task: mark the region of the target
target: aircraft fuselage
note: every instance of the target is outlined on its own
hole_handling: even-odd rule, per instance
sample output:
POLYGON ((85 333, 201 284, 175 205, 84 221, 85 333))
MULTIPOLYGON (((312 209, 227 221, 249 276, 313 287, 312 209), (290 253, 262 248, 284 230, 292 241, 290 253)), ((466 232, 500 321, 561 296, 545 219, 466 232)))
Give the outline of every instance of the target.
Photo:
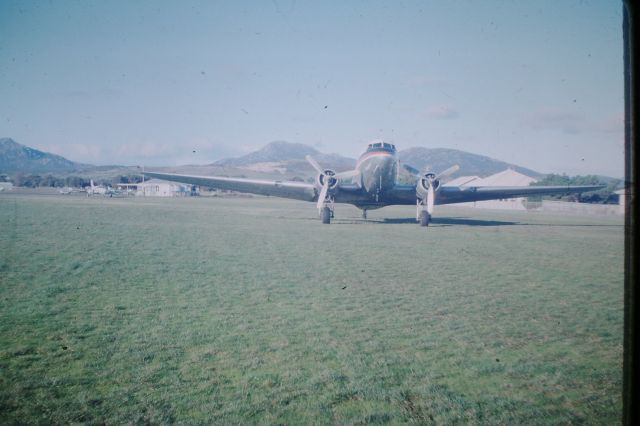
POLYGON ((385 192, 390 190, 395 186, 398 172, 398 164, 395 147, 387 143, 376 143, 369 146, 366 152, 361 155, 356 165, 356 169, 360 172, 360 186, 373 200, 377 201, 383 196, 385 192))

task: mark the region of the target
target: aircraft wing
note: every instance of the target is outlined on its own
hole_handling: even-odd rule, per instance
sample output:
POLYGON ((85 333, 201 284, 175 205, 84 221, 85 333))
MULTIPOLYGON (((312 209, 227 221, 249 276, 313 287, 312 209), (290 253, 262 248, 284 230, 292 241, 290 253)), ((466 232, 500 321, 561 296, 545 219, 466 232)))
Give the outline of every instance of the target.
POLYGON ((236 191, 240 192, 294 199, 306 201, 314 201, 317 197, 315 186, 312 184, 302 182, 282 181, 276 181, 253 179, 212 176, 204 176, 184 175, 168 173, 150 172, 145 171, 144 175, 164 180, 196 185, 218 189, 236 191))
POLYGON ((478 201, 522 197, 538 195, 563 194, 586 192, 603 189, 605 185, 587 185, 583 186, 531 186, 525 187, 469 186, 445 186, 441 187, 436 198, 436 204, 447 204, 478 201))
MULTIPOLYGON (((519 186, 513 187, 505 186, 501 187, 491 186, 443 186, 437 192, 435 203, 437 205, 489 200, 513 198, 539 195, 564 194, 586 192, 603 189, 605 185, 589 185, 587 186, 519 186)), ((385 198, 386 204, 402 204, 407 205, 416 204, 416 185, 396 185, 390 192, 386 193, 385 198)))

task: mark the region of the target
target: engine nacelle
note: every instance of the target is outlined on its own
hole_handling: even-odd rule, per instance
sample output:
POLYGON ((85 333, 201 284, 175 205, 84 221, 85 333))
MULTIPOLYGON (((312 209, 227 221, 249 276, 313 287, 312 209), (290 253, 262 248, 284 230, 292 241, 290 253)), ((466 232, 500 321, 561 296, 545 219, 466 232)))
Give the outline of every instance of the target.
POLYGON ((416 187, 416 192, 420 198, 425 198, 427 195, 431 185, 436 192, 440 185, 440 181, 435 178, 435 173, 425 173, 418 181, 416 187))
POLYGON ((319 174, 316 179, 316 184, 320 187, 324 186, 325 182, 325 179, 329 178, 329 189, 334 189, 337 185, 339 180, 334 177, 336 173, 335 171, 330 169, 326 169, 323 173, 319 174))

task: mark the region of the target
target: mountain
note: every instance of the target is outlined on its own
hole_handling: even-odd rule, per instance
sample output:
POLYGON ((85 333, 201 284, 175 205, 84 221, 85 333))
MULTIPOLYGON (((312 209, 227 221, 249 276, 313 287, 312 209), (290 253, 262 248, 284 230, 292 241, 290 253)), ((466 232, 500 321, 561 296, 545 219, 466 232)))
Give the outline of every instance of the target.
POLYGON ((45 152, 19 144, 10 138, 0 138, 0 172, 7 173, 19 172, 26 173, 50 173, 67 172, 81 170, 87 167, 87 165, 71 161, 61 156, 45 152))
POLYGON ((464 175, 485 177, 504 170, 508 168, 511 168, 520 173, 537 178, 544 176, 541 173, 522 167, 511 164, 485 156, 470 153, 454 149, 413 147, 398 152, 398 156, 401 163, 409 165, 419 170, 429 170, 437 173, 446 169, 457 163, 460 167, 460 170, 452 176, 462 176, 464 175))
MULTIPOLYGON (((356 160, 335 154, 322 154, 314 148, 305 144, 275 141, 256 151, 240 157, 221 160, 212 165, 217 166, 232 167, 259 172, 278 172, 283 175, 291 175, 308 176, 316 173, 303 157, 310 155, 316 159, 322 166, 339 171, 349 170, 354 168, 356 160)), ((470 175, 487 176, 504 170, 510 167, 519 172, 532 177, 542 177, 541 173, 484 156, 453 149, 412 147, 398 152, 400 162, 421 170, 442 171, 455 164, 459 164, 460 170, 452 176, 470 175)))
POLYGON ((214 163, 215 165, 232 166, 244 166, 257 163, 274 162, 302 159, 307 155, 319 155, 318 151, 311 147, 303 144, 295 143, 291 143, 283 141, 275 141, 268 144, 262 148, 256 151, 240 157, 220 160, 214 163))
MULTIPOLYGON (((315 177, 316 172, 305 159, 305 155, 311 155, 322 166, 339 172, 353 169, 356 163, 355 159, 335 154, 324 154, 312 147, 304 144, 275 141, 256 151, 240 157, 224 159, 208 165, 189 165, 162 168, 177 173, 210 175, 237 176, 271 179, 291 179, 296 177, 306 179, 315 177)), ((0 138, 0 173, 15 173, 40 174, 49 173, 61 175, 76 174, 95 178, 138 173, 136 167, 112 166, 95 166, 73 162, 61 156, 41 151, 20 144, 9 138, 0 138)), ((460 170, 451 176, 475 175, 483 177, 511 168, 530 177, 541 178, 543 174, 529 169, 484 156, 453 149, 413 147, 397 152, 400 162, 421 170, 429 170, 437 173, 446 169, 455 164, 460 165, 460 170)), ((405 181, 411 181, 411 177, 400 168, 405 181)))
POLYGON ((262 148, 256 151, 240 157, 225 159, 213 163, 214 166, 235 167, 259 171, 271 172, 278 171, 283 174, 294 174, 307 175, 314 172, 309 163, 305 160, 305 156, 310 155, 323 166, 340 171, 348 170, 354 168, 356 160, 351 158, 341 156, 337 154, 323 154, 312 147, 304 144, 281 141, 273 141, 262 148))

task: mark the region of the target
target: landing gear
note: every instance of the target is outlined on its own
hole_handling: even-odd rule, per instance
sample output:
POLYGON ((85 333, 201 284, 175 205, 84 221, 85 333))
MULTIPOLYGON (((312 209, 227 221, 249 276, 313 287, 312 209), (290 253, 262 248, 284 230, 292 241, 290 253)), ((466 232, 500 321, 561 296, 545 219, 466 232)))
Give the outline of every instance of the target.
POLYGON ((330 208, 325 206, 325 207, 322 208, 321 217, 322 215, 322 223, 325 224, 330 224, 331 219, 333 216, 333 214, 330 208))
POLYGON ((364 209, 362 211, 362 218, 366 220, 367 218, 367 211, 368 210, 364 209))
POLYGON ((416 220, 419 222, 421 227, 429 226, 431 219, 430 207, 425 199, 418 199, 416 207, 416 220))
POLYGON ((425 227, 429 225, 431 218, 430 214, 427 211, 423 210, 420 214, 420 226, 425 227))
POLYGON ((334 201, 333 197, 328 193, 325 197, 323 202, 318 201, 319 214, 321 218, 323 224, 330 224, 331 220, 334 216, 334 201))

